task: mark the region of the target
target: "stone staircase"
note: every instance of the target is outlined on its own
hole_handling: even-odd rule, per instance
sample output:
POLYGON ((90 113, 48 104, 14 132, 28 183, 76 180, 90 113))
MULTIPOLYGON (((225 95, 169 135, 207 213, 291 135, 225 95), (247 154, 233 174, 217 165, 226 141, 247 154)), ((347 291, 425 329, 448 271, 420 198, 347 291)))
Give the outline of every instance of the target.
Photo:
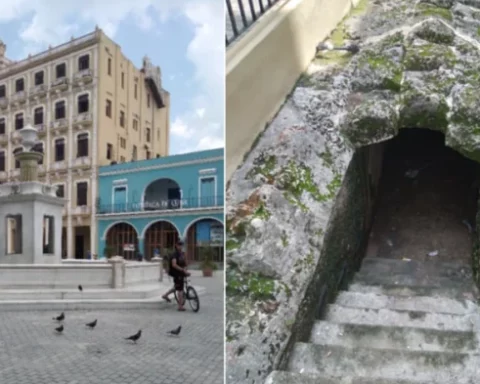
POLYGON ((294 347, 287 371, 273 371, 266 380, 266 384, 453 384, 469 384, 480 383, 480 364, 478 334, 480 324, 477 303, 477 291, 473 283, 471 268, 464 264, 430 260, 421 262, 395 259, 366 258, 348 290, 340 292, 334 304, 328 306, 324 319, 315 323, 308 343, 297 343, 294 347))

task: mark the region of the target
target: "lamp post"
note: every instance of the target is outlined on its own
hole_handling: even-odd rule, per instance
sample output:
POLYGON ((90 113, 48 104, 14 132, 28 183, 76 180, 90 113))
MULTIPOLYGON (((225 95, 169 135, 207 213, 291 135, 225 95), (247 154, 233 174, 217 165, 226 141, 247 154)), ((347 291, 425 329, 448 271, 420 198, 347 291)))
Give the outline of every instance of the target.
POLYGON ((18 131, 20 135, 23 151, 15 154, 15 158, 20 164, 20 182, 27 182, 38 181, 38 163, 43 157, 43 153, 32 151, 32 148, 37 144, 38 132, 35 128, 30 125, 28 125, 18 131))

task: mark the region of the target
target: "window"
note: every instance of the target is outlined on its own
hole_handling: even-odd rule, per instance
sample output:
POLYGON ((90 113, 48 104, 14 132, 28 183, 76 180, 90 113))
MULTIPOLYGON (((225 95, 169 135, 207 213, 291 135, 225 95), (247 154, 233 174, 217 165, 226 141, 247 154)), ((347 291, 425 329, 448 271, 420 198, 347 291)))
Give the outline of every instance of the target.
POLYGON ((138 129, 138 121, 137 119, 133 119, 132 126, 135 131, 139 130, 138 129))
POLYGON ((124 111, 120 111, 120 120, 119 122, 121 127, 125 127, 125 115, 124 111))
POLYGON ((134 144, 132 150, 132 161, 136 161, 137 159, 137 148, 134 144))
POLYGON ((56 77, 56 79, 60 79, 66 77, 66 64, 64 63, 60 63, 62 64, 58 64, 55 69, 56 77))
POLYGON ((82 133, 77 136, 77 158, 82 157, 86 157, 88 156, 89 148, 89 137, 87 133, 82 133))
POLYGON ((0 98, 2 98, 6 97, 6 87, 5 85, 1 85, 0 88, 0 98))
POLYGON ((123 163, 127 160, 126 159, 124 156, 120 156, 120 162, 123 163))
POLYGON ((78 106, 77 104, 78 112, 79 114, 86 113, 89 111, 89 95, 87 94, 83 94, 78 97, 78 106))
POLYGON ((61 185, 57 185, 57 189, 56 194, 57 197, 64 198, 65 196, 65 187, 62 183, 61 185))
POLYGON ((151 152, 147 150, 146 153, 146 159, 150 159, 151 157, 151 152))
POLYGON ((7 254, 22 254, 22 215, 6 215, 6 243, 7 247, 6 248, 7 254))
POLYGON ((150 107, 150 94, 147 94, 147 107, 150 107))
POLYGON ((123 71, 121 74, 121 85, 122 89, 124 89, 125 75, 125 74, 123 71))
MULTIPOLYGON (((13 152, 15 158, 16 153, 17 154, 23 152, 23 148, 21 146, 20 148, 16 148, 13 152)), ((20 163, 19 161, 15 159, 15 169, 19 169, 20 167, 20 163)))
POLYGON ((34 125, 40 125, 44 123, 44 116, 43 107, 39 107, 34 109, 34 125))
POLYGON ((146 142, 151 142, 151 130, 150 128, 146 128, 146 142))
POLYGON ((38 71, 40 72, 36 72, 34 76, 34 82, 35 86, 43 85, 44 83, 44 71, 38 71))
POLYGON ((106 116, 111 118, 112 116, 112 104, 111 100, 107 99, 106 102, 106 116))
POLYGON ((66 112, 65 101, 59 101, 55 103, 55 120, 64 119, 66 115, 66 112))
POLYGON ((23 128, 24 126, 24 120, 23 113, 19 113, 15 115, 15 130, 19 130, 23 128))
POLYGON ((22 78, 15 80, 15 92, 20 92, 24 91, 25 84, 24 83, 24 79, 22 78))
POLYGON ((6 132, 6 119, 4 118, 0 118, 0 134, 5 134, 6 132))
POLYGON ((76 184, 77 200, 77 206, 85 206, 87 205, 87 201, 88 183, 86 182, 80 182, 76 184))
POLYGON ((136 82, 134 85, 134 96, 135 100, 137 100, 138 90, 138 85, 136 82))
POLYGON ((56 139, 54 144, 55 150, 55 154, 54 156, 55 162, 63 161, 65 158, 65 139, 61 138, 57 139, 56 139))
MULTIPOLYGON (((32 147, 32 151, 33 151, 44 154, 44 147, 42 142, 36 144, 32 147)), ((43 164, 43 156, 38 162, 38 164, 43 164)))
POLYGON ((107 152, 106 156, 107 160, 111 160, 113 157, 113 145, 109 143, 107 143, 107 152))
POLYGON ((126 147, 126 139, 122 137, 120 139, 120 144, 121 148, 125 149, 126 147))
POLYGON ((6 165, 5 152, 0 152, 0 171, 2 171, 2 172, 6 170, 6 165))
POLYGON ((112 73, 112 59, 110 58, 108 58, 107 65, 107 69, 108 75, 111 75, 112 73))
POLYGON ((83 55, 79 57, 78 62, 78 67, 79 71, 81 71, 89 69, 89 62, 90 56, 88 55, 83 55))
POLYGON ((54 221, 54 216, 44 215, 43 220, 43 253, 46 254, 53 254, 54 252, 54 236, 55 232, 54 221))

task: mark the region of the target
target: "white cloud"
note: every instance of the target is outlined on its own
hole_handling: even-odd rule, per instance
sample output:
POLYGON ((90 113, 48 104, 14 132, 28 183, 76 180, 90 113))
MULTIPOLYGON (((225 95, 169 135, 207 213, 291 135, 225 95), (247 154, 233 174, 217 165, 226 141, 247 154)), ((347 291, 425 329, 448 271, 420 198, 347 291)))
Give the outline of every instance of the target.
POLYGON ((188 139, 187 150, 206 149, 210 147, 223 147, 224 103, 224 2, 219 0, 86 0, 79 2, 60 0, 0 0, 0 23, 28 17, 28 21, 19 33, 20 38, 25 46, 24 54, 34 53, 49 44, 54 45, 62 43, 72 35, 79 35, 81 24, 88 23, 97 24, 108 35, 114 39, 120 23, 125 20, 133 20, 143 30, 154 30, 155 16, 161 21, 165 21, 172 17, 180 14, 187 18, 194 28, 194 36, 187 48, 186 57, 195 67, 194 83, 198 92, 192 99, 190 111, 179 117, 172 124, 172 136, 188 139))

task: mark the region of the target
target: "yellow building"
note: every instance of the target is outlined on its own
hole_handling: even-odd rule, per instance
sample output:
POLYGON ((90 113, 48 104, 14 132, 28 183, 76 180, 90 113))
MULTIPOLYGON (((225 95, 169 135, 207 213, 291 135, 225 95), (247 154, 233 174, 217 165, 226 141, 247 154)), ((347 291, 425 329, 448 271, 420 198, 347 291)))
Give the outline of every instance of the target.
POLYGON ((88 251, 96 254, 96 232, 97 168, 115 162, 126 162, 168 155, 170 94, 162 88, 160 68, 153 66, 148 58, 144 58, 142 68, 138 69, 123 55, 120 47, 97 28, 94 32, 16 62, 5 57, 6 45, 0 41, 0 183, 18 180, 19 166, 12 154, 22 150, 17 131, 29 123, 39 130, 40 141, 35 150, 44 152, 44 159, 40 166, 40 179, 59 186, 58 194, 67 200, 64 210, 62 244, 64 257, 84 258, 88 251))

